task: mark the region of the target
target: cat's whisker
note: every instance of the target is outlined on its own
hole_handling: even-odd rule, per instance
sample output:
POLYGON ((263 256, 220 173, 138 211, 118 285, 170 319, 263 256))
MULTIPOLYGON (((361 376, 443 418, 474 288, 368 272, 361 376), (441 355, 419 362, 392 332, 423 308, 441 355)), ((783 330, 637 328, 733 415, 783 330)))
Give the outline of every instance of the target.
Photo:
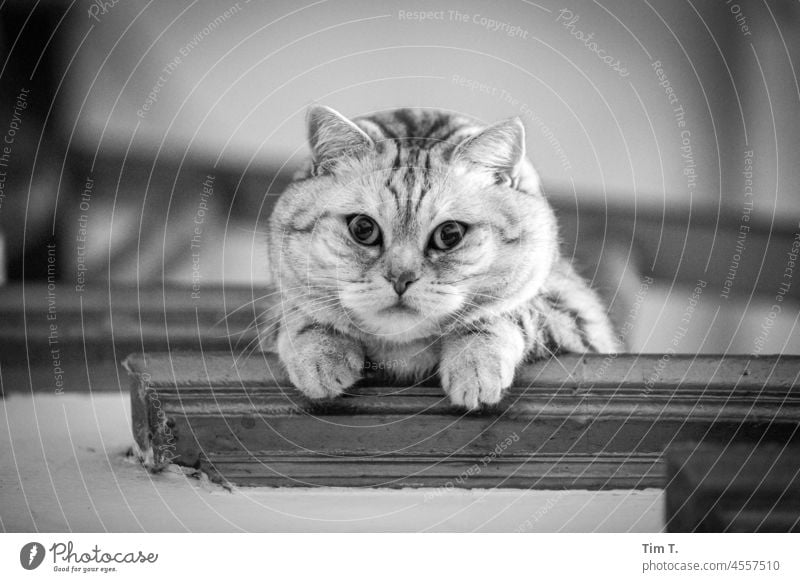
POLYGON ((313 309, 295 310, 287 317, 285 312, 272 318, 272 323, 268 323, 266 327, 256 325, 257 332, 261 335, 265 335, 266 332, 272 331, 274 327, 282 324, 287 325, 298 319, 309 316, 335 305, 339 297, 329 297, 331 298, 319 299, 308 304, 308 307, 313 307, 313 309))
MULTIPOLYGON (((283 307, 281 304, 276 304, 260 312, 254 321, 247 329, 252 326, 258 326, 259 321, 270 320, 279 320, 283 316, 281 313, 268 315, 270 311, 274 311, 283 307)), ((323 297, 315 298, 310 300, 306 305, 315 306, 322 303, 333 302, 339 298, 336 296, 325 296, 323 297)))
POLYGON ((443 295, 462 297, 468 296, 477 297, 483 297, 492 300, 498 301, 505 299, 499 296, 482 293, 472 292, 467 293, 438 290, 433 290, 432 293, 443 295))
MULTIPOLYGON (((316 313, 325 308, 335 305, 339 298, 335 296, 333 297, 317 298, 307 303, 302 310, 298 309, 287 310, 279 314, 272 317, 274 321, 270 326, 282 323, 285 325, 292 322, 296 319, 316 313), (309 310, 309 307, 314 308, 309 310)), ((259 331, 267 330, 270 328, 258 328, 259 331)))
MULTIPOLYGON (((253 354, 260 344, 261 339, 269 332, 276 328, 280 324, 286 325, 295 321, 300 318, 308 316, 328 308, 338 300, 338 297, 333 297, 314 303, 315 309, 309 311, 293 313, 290 318, 282 317, 264 327, 260 327, 256 323, 256 336, 249 341, 243 349, 241 354, 234 359, 234 365, 238 365, 242 359, 246 360, 253 354)), ((234 348, 238 347, 238 343, 234 348)))
POLYGON ((256 229, 251 229, 245 228, 241 226, 236 226, 236 230, 242 232, 249 234, 258 235, 264 236, 265 237, 269 235, 268 231, 264 231, 256 229))
MULTIPOLYGON (((238 336, 236 343, 234 344, 234 348, 238 348, 238 344, 244 336, 249 335, 248 332, 255 331, 258 335, 258 329, 259 321, 263 321, 265 319, 270 320, 275 318, 274 316, 266 315, 271 311, 279 308, 282 306, 278 304, 269 307, 259 313, 248 325, 241 329, 225 334, 216 335, 215 337, 220 339, 225 338, 232 338, 238 336)), ((217 324, 208 329, 213 329, 217 324)))
POLYGON ((551 359, 554 359, 559 365, 564 372, 570 377, 573 373, 569 371, 559 358, 557 354, 550 349, 546 344, 547 343, 543 343, 539 345, 542 349, 550 355, 551 359))
POLYGON ((370 282, 367 280, 362 280, 356 279, 354 280, 335 277, 330 277, 322 275, 316 275, 314 279, 321 281, 329 281, 334 282, 338 284, 345 283, 352 284, 356 284, 370 282))
POLYGON ((253 354, 259 345, 260 337, 257 335, 245 346, 240 354, 234 358, 234 361, 231 367, 235 367, 239 366, 240 362, 245 361, 253 354))
MULTIPOLYGON (((239 306, 227 313, 210 327, 212 329, 220 324, 228 318, 246 307, 251 306, 260 301, 263 301, 271 297, 280 295, 283 293, 305 289, 327 289, 330 287, 302 285, 275 290, 255 298, 239 306)), ((270 309, 281 304, 276 304, 275 305, 271 305, 266 309, 270 309)))

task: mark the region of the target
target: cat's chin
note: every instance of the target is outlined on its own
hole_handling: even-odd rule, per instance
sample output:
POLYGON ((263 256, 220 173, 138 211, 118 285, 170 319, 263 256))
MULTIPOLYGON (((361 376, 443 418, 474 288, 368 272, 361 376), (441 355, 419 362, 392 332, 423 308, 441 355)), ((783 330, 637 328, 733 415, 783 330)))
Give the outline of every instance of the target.
POLYGON ((437 319, 423 314, 418 310, 410 306, 401 304, 382 308, 373 313, 359 315, 359 328, 361 332, 375 336, 382 341, 392 343, 404 343, 432 336, 441 332, 441 328, 437 319))
POLYGON ((410 317, 415 317, 419 315, 418 309, 407 304, 394 304, 379 310, 379 315, 384 314, 392 316, 399 316, 406 315, 410 317))

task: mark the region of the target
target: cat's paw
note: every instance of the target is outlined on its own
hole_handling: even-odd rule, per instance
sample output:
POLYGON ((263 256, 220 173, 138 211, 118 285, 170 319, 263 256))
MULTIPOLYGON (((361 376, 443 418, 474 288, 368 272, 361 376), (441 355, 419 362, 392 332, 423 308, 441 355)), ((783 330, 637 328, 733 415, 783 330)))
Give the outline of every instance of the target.
POLYGON ((439 370, 443 388, 453 404, 472 410, 479 408, 483 404, 496 404, 501 400, 504 390, 512 384, 517 361, 480 343, 463 343, 456 349, 447 350, 441 361, 439 370))
POLYGON ((281 358, 292 382, 303 394, 313 399, 332 398, 338 396, 362 377, 365 354, 363 348, 358 342, 346 337, 325 337, 322 342, 312 334, 297 337, 288 350, 284 350, 281 358))

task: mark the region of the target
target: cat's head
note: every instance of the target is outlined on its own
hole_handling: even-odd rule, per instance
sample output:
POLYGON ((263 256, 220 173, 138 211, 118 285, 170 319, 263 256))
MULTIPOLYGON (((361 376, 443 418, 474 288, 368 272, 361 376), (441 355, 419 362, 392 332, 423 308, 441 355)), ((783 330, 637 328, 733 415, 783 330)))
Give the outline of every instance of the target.
POLYGON ((404 341, 441 334, 454 326, 467 325, 483 316, 502 311, 535 295, 546 277, 557 253, 555 219, 539 188, 539 178, 524 155, 524 128, 518 118, 483 127, 443 112, 400 110, 350 121, 329 108, 312 107, 307 120, 313 159, 306 175, 289 186, 279 200, 270 222, 270 254, 272 271, 285 300, 322 322, 348 325, 388 341, 404 341))

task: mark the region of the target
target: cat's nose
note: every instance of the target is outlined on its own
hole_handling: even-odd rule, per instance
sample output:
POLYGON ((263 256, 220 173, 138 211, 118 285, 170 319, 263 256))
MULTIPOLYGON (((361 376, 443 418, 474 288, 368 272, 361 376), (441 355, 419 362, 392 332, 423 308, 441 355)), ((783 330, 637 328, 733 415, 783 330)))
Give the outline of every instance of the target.
POLYGON ((392 278, 393 286, 397 294, 401 296, 405 293, 409 286, 419 278, 416 273, 409 271, 404 271, 397 276, 392 278))

